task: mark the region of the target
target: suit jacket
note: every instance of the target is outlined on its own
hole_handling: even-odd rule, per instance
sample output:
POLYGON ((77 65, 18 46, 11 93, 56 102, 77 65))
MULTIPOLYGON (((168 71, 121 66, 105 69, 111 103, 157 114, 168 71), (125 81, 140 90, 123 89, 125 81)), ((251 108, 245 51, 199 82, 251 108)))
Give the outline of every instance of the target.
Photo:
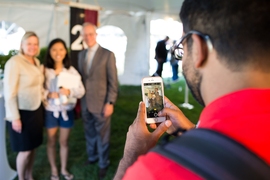
POLYGON ((158 42, 156 47, 155 49, 156 55, 156 59, 159 58, 163 59, 164 62, 166 62, 168 51, 166 48, 166 41, 164 40, 162 40, 158 42))
POLYGON ((6 115, 6 119, 10 121, 20 119, 19 110, 36 110, 40 105, 42 101, 42 97, 43 87, 44 78, 42 70, 39 60, 35 58, 36 66, 30 63, 22 54, 18 54, 10 58, 5 65, 4 78, 4 92, 6 115))
POLYGON ((89 70, 88 75, 84 72, 84 68, 86 64, 85 59, 87 55, 87 49, 82 51, 78 55, 78 71, 80 72, 86 92, 84 96, 82 97, 81 102, 81 107, 83 108, 87 107, 88 111, 92 113, 101 113, 103 109, 105 103, 110 102, 115 103, 117 98, 118 88, 118 80, 117 75, 116 62, 114 54, 110 51, 100 46, 99 46, 96 52, 92 61, 92 64, 89 70))

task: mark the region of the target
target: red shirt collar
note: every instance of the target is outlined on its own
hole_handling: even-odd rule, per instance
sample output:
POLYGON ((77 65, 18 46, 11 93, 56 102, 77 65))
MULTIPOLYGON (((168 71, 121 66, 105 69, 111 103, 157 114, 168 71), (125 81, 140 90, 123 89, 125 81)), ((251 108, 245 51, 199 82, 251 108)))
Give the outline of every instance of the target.
POLYGON ((243 89, 245 90, 240 90, 223 96, 215 100, 205 107, 200 116, 200 120, 198 126, 201 127, 210 127, 213 122, 212 121, 212 120, 217 119, 222 120, 220 119, 225 119, 245 114, 254 113, 266 112, 270 112, 270 89, 243 89))

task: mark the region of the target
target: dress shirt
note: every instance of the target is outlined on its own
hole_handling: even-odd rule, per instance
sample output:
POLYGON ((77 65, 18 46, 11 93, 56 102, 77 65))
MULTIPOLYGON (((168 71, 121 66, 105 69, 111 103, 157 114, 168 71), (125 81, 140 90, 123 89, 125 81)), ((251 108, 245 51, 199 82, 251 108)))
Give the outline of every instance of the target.
POLYGON ((86 66, 84 67, 87 69, 85 69, 87 76, 89 73, 89 71, 91 67, 94 56, 99 46, 100 45, 96 43, 93 47, 89 48, 88 47, 87 55, 85 61, 86 66))

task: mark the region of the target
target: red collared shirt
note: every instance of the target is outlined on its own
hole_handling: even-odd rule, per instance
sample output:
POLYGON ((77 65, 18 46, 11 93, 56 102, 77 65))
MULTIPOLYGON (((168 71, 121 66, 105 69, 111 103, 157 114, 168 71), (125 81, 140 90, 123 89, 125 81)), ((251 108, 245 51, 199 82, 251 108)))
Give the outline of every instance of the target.
POLYGON ((263 159, 270 165, 270 134, 269 130, 270 126, 270 89, 246 89, 244 90, 238 91, 224 96, 216 100, 211 103, 205 108, 201 114, 199 125, 198 128, 208 128, 219 132, 224 134, 241 143, 263 159))
MULTIPOLYGON (((239 91, 224 96, 210 103, 203 111, 200 117, 198 128, 206 128, 214 130, 224 134, 232 138, 241 143, 267 162, 270 166, 270 134, 268 130, 270 127, 270 89, 247 89, 239 91)), ((169 179, 170 180, 193 179, 191 180, 200 179, 200 177, 191 171, 179 165, 171 160, 156 153, 151 152, 143 156, 141 156, 127 171, 124 177, 127 180, 137 179, 142 180, 144 179, 149 180, 169 179)))

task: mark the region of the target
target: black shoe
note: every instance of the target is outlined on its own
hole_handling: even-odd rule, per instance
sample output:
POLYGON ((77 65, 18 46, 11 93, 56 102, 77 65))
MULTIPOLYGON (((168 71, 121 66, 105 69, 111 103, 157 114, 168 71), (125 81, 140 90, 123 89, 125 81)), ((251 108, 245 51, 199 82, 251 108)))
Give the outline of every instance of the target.
POLYGON ((97 163, 98 161, 98 159, 94 161, 90 161, 88 160, 84 163, 84 167, 85 166, 97 163))
POLYGON ((99 171, 99 179, 101 180, 105 178, 107 171, 108 168, 107 167, 105 168, 100 168, 99 171))

